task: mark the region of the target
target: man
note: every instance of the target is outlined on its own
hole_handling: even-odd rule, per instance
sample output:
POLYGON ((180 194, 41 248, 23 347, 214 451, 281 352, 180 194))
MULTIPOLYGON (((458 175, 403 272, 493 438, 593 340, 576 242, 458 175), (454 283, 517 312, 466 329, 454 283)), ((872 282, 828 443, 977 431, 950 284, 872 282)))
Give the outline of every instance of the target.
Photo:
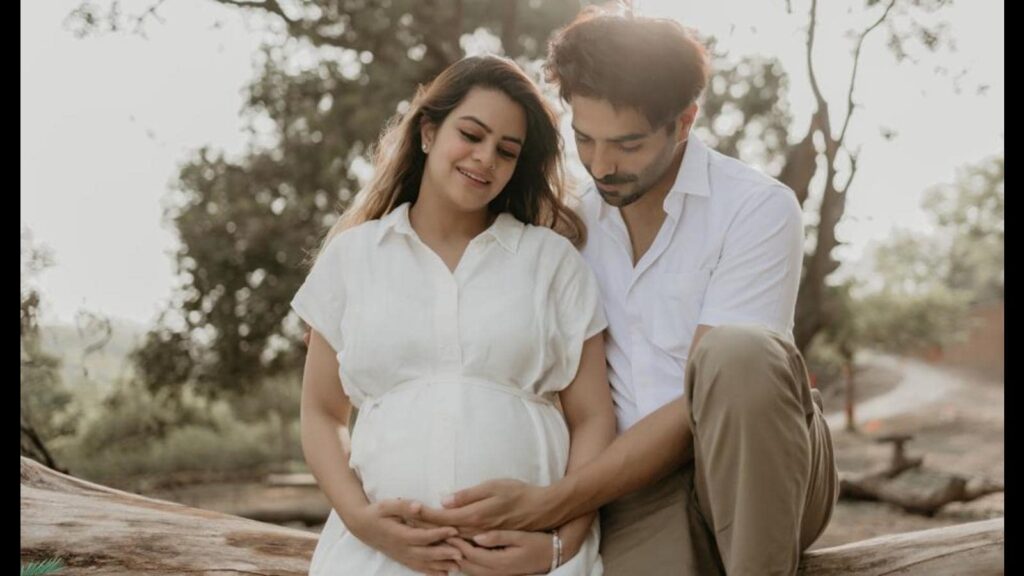
POLYGON ((707 51, 674 21, 620 15, 591 7, 553 38, 545 70, 570 107, 579 157, 594 181, 580 205, 590 235, 583 253, 598 278, 609 323, 606 339, 609 373, 621 436, 598 458, 551 487, 539 488, 503 479, 455 493, 443 511, 423 509, 422 519, 440 524, 511 529, 550 529, 607 503, 602 512, 602 553, 606 574, 796 574, 800 554, 824 531, 839 492, 830 435, 821 413, 820 398, 810 388, 803 360, 792 343, 793 317, 801 269, 803 234, 800 208, 791 189, 752 168, 708 149, 691 132, 708 74, 707 51))

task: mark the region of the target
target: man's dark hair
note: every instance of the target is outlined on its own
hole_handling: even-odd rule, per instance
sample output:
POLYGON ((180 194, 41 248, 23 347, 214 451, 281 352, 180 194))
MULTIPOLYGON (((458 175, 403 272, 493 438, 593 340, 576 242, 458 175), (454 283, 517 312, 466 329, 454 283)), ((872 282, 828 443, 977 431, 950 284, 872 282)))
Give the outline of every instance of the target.
POLYGON ((609 101, 614 107, 638 108, 655 128, 672 120, 699 97, 708 81, 709 67, 707 51, 695 35, 673 20, 641 17, 597 6, 588 6, 572 22, 557 32, 549 44, 548 58, 545 64, 546 79, 559 87, 560 96, 568 102, 575 95, 609 101))

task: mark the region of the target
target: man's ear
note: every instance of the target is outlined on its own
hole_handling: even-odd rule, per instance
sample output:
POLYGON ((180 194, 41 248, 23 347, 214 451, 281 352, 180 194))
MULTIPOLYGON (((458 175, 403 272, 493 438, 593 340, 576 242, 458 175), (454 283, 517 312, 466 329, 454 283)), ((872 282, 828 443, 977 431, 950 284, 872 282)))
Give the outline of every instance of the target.
POLYGON ((699 108, 698 104, 694 102, 680 113, 676 120, 677 126, 677 142, 682 142, 687 139, 695 121, 699 108))

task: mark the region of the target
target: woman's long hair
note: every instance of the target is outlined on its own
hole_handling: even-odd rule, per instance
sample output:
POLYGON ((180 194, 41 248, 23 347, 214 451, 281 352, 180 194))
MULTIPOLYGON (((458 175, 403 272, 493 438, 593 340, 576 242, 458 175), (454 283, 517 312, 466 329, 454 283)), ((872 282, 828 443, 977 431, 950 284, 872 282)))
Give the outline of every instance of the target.
POLYGON ((370 220, 379 219, 403 203, 417 200, 426 159, 421 140, 421 126, 425 122, 440 126, 449 113, 459 105, 473 87, 499 90, 524 108, 527 121, 526 138, 512 176, 502 191, 488 206, 492 213, 508 212, 523 223, 549 227, 568 238, 578 247, 585 243, 586 231, 581 219, 565 204, 567 190, 561 156, 562 142, 554 112, 543 98, 534 82, 512 61, 499 56, 476 56, 463 58, 447 68, 428 84, 419 88, 407 112, 395 116, 389 121, 372 151, 374 174, 367 186, 359 192, 351 205, 329 231, 321 247, 321 251, 334 236, 344 230, 370 220))

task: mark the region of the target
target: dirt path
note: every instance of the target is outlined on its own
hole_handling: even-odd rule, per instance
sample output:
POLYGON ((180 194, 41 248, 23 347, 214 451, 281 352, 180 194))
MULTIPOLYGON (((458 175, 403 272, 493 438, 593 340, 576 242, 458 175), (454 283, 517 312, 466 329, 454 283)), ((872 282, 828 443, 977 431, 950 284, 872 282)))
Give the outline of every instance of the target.
MULTIPOLYGON (((902 380, 890 391, 859 404, 854 411, 860 433, 845 432, 845 416, 837 411, 828 415, 836 448, 837 463, 841 471, 857 471, 883 463, 890 457, 891 448, 873 443, 871 437, 891 433, 911 433, 915 438, 906 445, 909 455, 924 455, 926 467, 969 476, 979 475, 998 480, 1004 480, 1004 382, 961 370, 928 364, 915 360, 872 355, 863 357, 862 361, 897 369, 902 373, 902 380)), ((895 507, 880 503, 840 501, 828 528, 812 548, 827 547, 881 535, 938 527, 1004 515, 1004 494, 998 493, 967 503, 949 504, 931 518, 908 514, 895 507)))
MULTIPOLYGON (((969 386, 969 382, 964 374, 959 374, 913 359, 873 353, 862 353, 858 359, 859 363, 897 372, 903 377, 892 390, 856 405, 854 414, 858 427, 868 421, 888 418, 925 409, 929 404, 940 401, 952 394, 969 386)), ((846 425, 845 414, 840 410, 828 413, 826 417, 831 429, 836 430, 840 429, 846 425)))

